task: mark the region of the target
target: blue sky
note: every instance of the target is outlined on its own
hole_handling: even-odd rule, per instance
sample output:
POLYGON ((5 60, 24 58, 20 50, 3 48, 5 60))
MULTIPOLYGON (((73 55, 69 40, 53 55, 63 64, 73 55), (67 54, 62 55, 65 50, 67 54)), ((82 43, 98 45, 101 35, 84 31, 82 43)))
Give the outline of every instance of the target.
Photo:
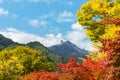
POLYGON ((74 43, 78 46, 84 49, 92 49, 91 42, 87 40, 87 38, 85 34, 84 33, 84 29, 80 26, 82 25, 78 25, 75 14, 79 10, 80 6, 86 2, 88 0, 0 0, 0 33, 16 42, 23 43, 27 43, 31 41, 38 41, 45 45, 46 46, 51 46, 59 43, 61 39, 64 40, 69 40, 74 43))

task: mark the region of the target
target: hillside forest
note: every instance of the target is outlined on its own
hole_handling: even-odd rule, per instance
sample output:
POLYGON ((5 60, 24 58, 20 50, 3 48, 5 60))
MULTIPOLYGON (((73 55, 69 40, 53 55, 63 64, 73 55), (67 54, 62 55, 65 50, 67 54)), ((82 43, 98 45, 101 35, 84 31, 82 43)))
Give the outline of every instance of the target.
POLYGON ((31 43, 24 45, 16 43, 13 43, 10 39, 8 42, 4 40, 2 40, 0 47, 0 80, 120 80, 120 0, 88 0, 85 4, 84 3, 76 13, 78 23, 85 29, 86 33, 86 34, 93 44, 95 50, 91 51, 86 55, 88 57, 80 59, 83 61, 79 63, 76 59, 71 57, 68 62, 63 62, 61 57, 55 54, 51 51, 49 50, 41 44, 37 43, 31 43), (39 44, 39 45, 36 46, 36 44, 39 44))

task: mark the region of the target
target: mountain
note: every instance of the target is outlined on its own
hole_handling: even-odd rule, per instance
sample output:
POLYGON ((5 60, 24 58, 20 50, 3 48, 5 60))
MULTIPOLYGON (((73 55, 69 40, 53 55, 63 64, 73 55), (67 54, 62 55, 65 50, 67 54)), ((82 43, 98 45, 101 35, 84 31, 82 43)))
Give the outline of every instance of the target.
POLYGON ((35 42, 31 42, 27 44, 26 45, 33 49, 40 50, 42 51, 43 55, 47 57, 48 60, 56 63, 62 63, 62 59, 61 56, 58 55, 51 51, 46 47, 40 43, 36 41, 35 42))
POLYGON ((36 41, 35 42, 31 42, 26 44, 23 44, 17 43, 8 38, 7 38, 0 34, 0 49, 13 49, 18 46, 27 46, 33 49, 42 51, 43 55, 46 56, 49 61, 56 63, 61 63, 62 61, 62 60, 61 56, 58 55, 51 51, 46 47, 40 43, 36 41))
POLYGON ((59 55, 62 56, 63 60, 64 58, 66 62, 67 60, 68 62, 69 58, 73 57, 77 59, 77 61, 81 62, 82 61, 78 58, 86 58, 86 54, 89 52, 87 50, 81 49, 71 42, 69 41, 63 42, 62 40, 61 44, 56 45, 49 47, 50 50, 59 55))
POLYGON ((18 45, 23 45, 12 41, 11 39, 7 38, 0 34, 0 48, 4 49, 8 48, 6 49, 12 49, 18 45))
POLYGON ((10 39, 6 38, 2 35, 0 33, 0 45, 6 47, 7 47, 12 44, 15 43, 10 39))

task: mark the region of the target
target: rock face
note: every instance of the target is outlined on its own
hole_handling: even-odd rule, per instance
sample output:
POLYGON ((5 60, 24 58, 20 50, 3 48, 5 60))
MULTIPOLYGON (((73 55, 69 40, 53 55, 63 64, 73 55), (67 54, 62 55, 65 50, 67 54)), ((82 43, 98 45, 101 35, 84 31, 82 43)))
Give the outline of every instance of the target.
POLYGON ((59 55, 63 57, 62 58, 66 61, 70 60, 68 59, 72 57, 73 57, 77 59, 77 61, 81 62, 82 61, 78 58, 86 58, 86 56, 88 53, 89 52, 83 49, 81 49, 71 42, 69 41, 65 41, 67 42, 63 42, 60 44, 49 47, 50 50, 59 55))

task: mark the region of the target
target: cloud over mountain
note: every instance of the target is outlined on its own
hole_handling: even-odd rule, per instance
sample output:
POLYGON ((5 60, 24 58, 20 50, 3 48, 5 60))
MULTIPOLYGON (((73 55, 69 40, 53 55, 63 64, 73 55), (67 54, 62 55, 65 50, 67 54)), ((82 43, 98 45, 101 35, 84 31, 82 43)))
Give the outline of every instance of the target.
POLYGON ((84 32, 85 32, 83 28, 77 23, 75 23, 71 25, 72 30, 70 32, 69 30, 67 34, 63 36, 62 33, 59 33, 55 35, 56 34, 48 34, 44 37, 43 37, 33 34, 22 31, 12 28, 6 28, 5 30, 1 30, 0 33, 1 34, 5 35, 4 36, 9 38, 16 42, 23 43, 27 43, 33 41, 38 41, 42 43, 43 44, 48 47, 49 46, 56 45, 54 44, 59 44, 61 40, 68 40, 72 42, 78 46, 83 49, 90 50, 92 50, 93 49, 92 44, 90 41, 88 41, 86 36, 84 32))

